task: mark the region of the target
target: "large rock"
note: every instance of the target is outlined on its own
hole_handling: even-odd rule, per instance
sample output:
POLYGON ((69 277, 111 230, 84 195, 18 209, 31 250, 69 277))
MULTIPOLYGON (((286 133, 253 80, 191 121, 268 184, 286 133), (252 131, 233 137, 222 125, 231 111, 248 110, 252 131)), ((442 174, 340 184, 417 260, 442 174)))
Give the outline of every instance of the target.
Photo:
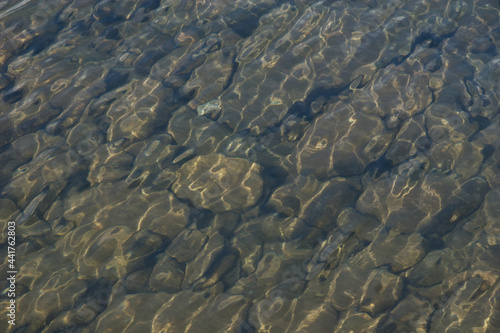
POLYGON ((384 133, 384 126, 380 117, 362 112, 349 105, 339 103, 326 113, 316 119, 305 133, 298 145, 296 151, 291 157, 291 162, 296 165, 300 174, 314 173, 317 178, 322 179, 334 176, 350 176, 362 173, 368 164, 377 160, 383 155, 390 142, 390 133, 384 133))
POLYGON ((314 176, 304 177, 297 177, 293 183, 286 184, 276 189, 269 201, 269 206, 275 210, 283 214, 300 218, 308 225, 318 227, 329 231, 335 226, 335 219, 343 208, 351 206, 355 203, 359 192, 359 183, 354 179, 337 178, 330 181, 320 182, 314 176))
POLYGON ((240 158, 228 158, 220 154, 210 154, 203 156, 199 156, 185 163, 177 172, 179 179, 173 184, 172 188, 176 195, 181 198, 188 199, 196 206, 211 210, 218 213, 233 210, 243 210, 248 208, 255 204, 262 195, 263 181, 259 175, 261 168, 259 165, 240 158))

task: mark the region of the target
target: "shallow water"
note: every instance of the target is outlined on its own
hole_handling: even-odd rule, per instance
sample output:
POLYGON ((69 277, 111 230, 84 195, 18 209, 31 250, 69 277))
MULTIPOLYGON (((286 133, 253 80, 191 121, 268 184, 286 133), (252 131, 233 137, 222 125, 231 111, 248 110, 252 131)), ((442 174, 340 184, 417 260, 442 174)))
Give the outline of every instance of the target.
MULTIPOLYGON (((9 298, 1 298, 1 332, 416 332, 500 332, 499 292, 500 260, 500 89, 500 5, 498 1, 427 0, 293 1, 191 1, 129 0, 121 1, 0 1, 0 249, 7 254, 8 221, 16 221, 16 326, 7 323, 9 298)), ((0 264, 3 277, 10 270, 7 256, 0 264)), ((7 296, 8 282, 2 277, 2 296, 7 296)))

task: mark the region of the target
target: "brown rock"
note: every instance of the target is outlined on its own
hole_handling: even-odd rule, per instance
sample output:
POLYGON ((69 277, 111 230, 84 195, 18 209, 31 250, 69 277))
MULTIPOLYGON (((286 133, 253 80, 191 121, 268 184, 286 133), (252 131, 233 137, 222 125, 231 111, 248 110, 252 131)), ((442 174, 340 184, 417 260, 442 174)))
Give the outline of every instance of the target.
POLYGON ((203 156, 199 156, 185 163, 177 172, 179 178, 172 186, 173 191, 181 198, 188 198, 195 206, 206 208, 218 213, 233 210, 243 210, 248 208, 255 204, 262 194, 263 181, 259 174, 261 168, 259 165, 240 158, 228 158, 220 154, 211 154, 203 156))

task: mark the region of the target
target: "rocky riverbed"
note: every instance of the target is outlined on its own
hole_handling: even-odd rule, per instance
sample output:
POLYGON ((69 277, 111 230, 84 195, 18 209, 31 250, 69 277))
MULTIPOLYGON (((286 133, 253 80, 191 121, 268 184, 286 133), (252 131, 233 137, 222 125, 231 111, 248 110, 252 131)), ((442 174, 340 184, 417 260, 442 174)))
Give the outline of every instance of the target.
MULTIPOLYGON (((7 254, 7 221, 16 221, 17 307, 15 327, 6 323, 8 299, 0 299, 0 332, 266 332, 279 333, 500 332, 500 56, 500 2, 489 0, 360 0, 356 1, 278 0, 195 1, 187 0, 104 0, 0 1, 0 249, 7 254)), ((1 272, 8 272, 7 256, 0 263, 1 272)), ((6 290, 8 281, 1 280, 0 288, 6 290)))

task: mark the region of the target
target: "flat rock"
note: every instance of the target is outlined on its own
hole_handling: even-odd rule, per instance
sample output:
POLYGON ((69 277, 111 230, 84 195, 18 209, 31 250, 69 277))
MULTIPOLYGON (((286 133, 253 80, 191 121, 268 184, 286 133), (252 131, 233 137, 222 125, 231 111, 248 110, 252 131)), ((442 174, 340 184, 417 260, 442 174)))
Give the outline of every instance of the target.
POLYGON ((384 269, 372 270, 367 282, 363 288, 363 294, 361 298, 361 305, 360 310, 368 313, 373 316, 392 307, 398 301, 402 294, 403 286, 403 279, 399 276, 391 273, 384 269))
POLYGON ((384 124, 379 116, 363 112, 354 106, 341 103, 337 103, 323 115, 317 118, 307 130, 299 142, 296 150, 291 157, 292 164, 296 164, 299 173, 305 174, 312 172, 320 179, 329 178, 333 176, 350 176, 362 173, 368 164, 375 161, 383 155, 390 142, 390 135, 384 132, 384 124))
POLYGON ((279 187, 272 195, 269 201, 269 205, 277 211, 286 215, 300 218, 308 225, 323 228, 330 231, 333 227, 334 221, 342 209, 353 205, 359 193, 357 190, 357 184, 351 180, 341 178, 337 178, 331 181, 321 182, 312 176, 296 178, 294 182, 279 187))
POLYGON ((175 293, 181 291, 181 284, 184 277, 184 272, 181 270, 182 266, 177 262, 173 259, 166 255, 158 256, 158 261, 154 267, 149 280, 149 286, 156 291, 163 291, 169 293, 175 293))
POLYGON ((199 279, 204 275, 220 254, 224 247, 224 237, 219 234, 220 233, 216 233, 210 237, 202 250, 197 254, 195 258, 186 265, 185 278, 183 282, 183 287, 186 288, 193 283, 199 279))
POLYGON ((363 269, 373 269, 380 266, 390 264, 393 271, 401 271, 410 268, 423 258, 425 252, 422 244, 424 239, 418 232, 410 235, 402 235, 392 231, 387 232, 383 228, 377 235, 375 239, 370 245, 359 252, 352 258, 352 263, 363 269))
POLYGON ((228 158, 220 154, 211 154, 203 156, 199 156, 185 163, 177 172, 179 178, 172 186, 173 190, 178 197, 188 199, 196 206, 211 210, 218 213, 233 210, 244 210, 255 204, 262 195, 263 185, 263 181, 259 174, 262 168, 259 165, 240 158, 228 158))
POLYGON ((192 259, 201 250, 205 243, 208 237, 201 232, 197 230, 193 229, 185 229, 174 239, 167 250, 167 254, 182 263, 186 262, 192 259))

